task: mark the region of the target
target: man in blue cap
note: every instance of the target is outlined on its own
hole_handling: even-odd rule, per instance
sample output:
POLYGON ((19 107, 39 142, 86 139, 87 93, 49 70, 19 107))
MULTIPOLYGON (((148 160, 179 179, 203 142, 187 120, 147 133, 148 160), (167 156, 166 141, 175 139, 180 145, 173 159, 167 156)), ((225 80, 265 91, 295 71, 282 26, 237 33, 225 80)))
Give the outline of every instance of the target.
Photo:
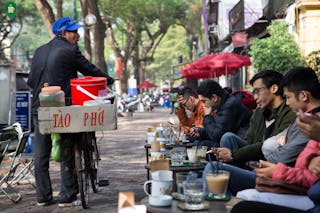
MULTIPOLYGON (((28 85, 33 89, 32 106, 32 115, 34 127, 35 153, 35 169, 36 189, 38 205, 43 206, 48 205, 53 203, 51 182, 49 174, 49 162, 52 145, 50 134, 41 135, 39 131, 37 110, 40 105, 39 94, 45 82, 52 86, 61 86, 66 98, 66 105, 71 105, 71 92, 70 79, 77 78, 77 71, 86 76, 107 77, 107 85, 112 85, 114 81, 107 73, 102 71, 86 59, 81 53, 77 44, 80 36, 77 30, 82 26, 68 17, 64 17, 57 20, 53 25, 52 31, 56 36, 49 42, 36 50, 33 58, 28 80, 28 85)), ((63 207, 75 205, 77 200, 78 186, 76 177, 74 174, 74 158, 72 155, 68 160, 61 162, 61 189, 60 194, 59 207, 63 207)), ((77 140, 77 134, 70 134, 66 137, 71 137, 73 141, 77 140)))

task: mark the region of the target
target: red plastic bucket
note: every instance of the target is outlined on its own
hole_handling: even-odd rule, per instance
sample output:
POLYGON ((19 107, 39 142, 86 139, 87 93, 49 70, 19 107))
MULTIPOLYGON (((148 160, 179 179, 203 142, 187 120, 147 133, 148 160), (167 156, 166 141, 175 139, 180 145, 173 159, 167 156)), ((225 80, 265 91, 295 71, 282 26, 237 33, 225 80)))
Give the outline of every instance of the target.
POLYGON ((106 89, 106 78, 104 77, 95 77, 87 76, 83 78, 75 78, 70 80, 71 87, 72 105, 83 105, 83 102, 94 99, 93 96, 97 96, 99 95, 99 91, 105 91, 106 89))

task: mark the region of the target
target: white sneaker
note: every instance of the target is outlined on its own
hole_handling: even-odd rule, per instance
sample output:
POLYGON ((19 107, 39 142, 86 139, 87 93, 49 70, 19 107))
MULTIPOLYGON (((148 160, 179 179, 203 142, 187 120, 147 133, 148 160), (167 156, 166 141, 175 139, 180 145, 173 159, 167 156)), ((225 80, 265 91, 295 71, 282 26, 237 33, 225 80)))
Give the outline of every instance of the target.
POLYGON ((60 203, 59 202, 58 207, 62 207, 60 208, 65 207, 69 207, 80 206, 82 204, 81 201, 82 200, 75 200, 75 201, 68 203, 60 203))

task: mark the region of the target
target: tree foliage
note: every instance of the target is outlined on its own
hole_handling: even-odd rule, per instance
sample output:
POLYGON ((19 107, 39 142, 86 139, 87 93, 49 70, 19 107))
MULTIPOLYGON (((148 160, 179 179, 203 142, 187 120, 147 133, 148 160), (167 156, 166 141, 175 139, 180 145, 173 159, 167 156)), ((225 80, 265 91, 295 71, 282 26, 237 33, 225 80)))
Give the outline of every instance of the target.
POLYGON ((153 61, 155 52, 158 46, 166 34, 170 26, 179 22, 184 19, 187 6, 184 0, 108 0, 100 2, 100 3, 109 27, 108 31, 109 43, 113 50, 115 57, 121 59, 123 64, 123 76, 121 80, 122 90, 126 92, 127 84, 127 80, 129 76, 128 62, 130 58, 138 81, 143 81, 144 79, 145 65, 150 63, 153 61))
POLYGON ((14 44, 20 35, 21 31, 23 28, 24 24, 30 24, 30 18, 36 16, 36 14, 35 9, 33 4, 30 4, 31 1, 16 0, 15 2, 17 6, 17 11, 15 16, 13 19, 9 19, 5 13, 4 12, 4 5, 9 1, 1 0, 0 1, 0 5, 2 6, 0 9, 1 16, 0 19, 0 61, 7 63, 8 61, 4 54, 4 50, 13 47, 14 44), (5 42, 4 41, 8 38, 10 39, 5 42), (9 41, 11 42, 9 44, 8 41, 9 41))
POLYGON ((303 58, 295 41, 292 35, 288 33, 287 26, 284 22, 280 21, 275 21, 268 27, 268 31, 271 36, 263 39, 256 38, 252 41, 249 53, 253 57, 252 63, 255 70, 257 72, 268 69, 272 69, 280 72, 285 73, 292 68, 303 64, 303 58))
POLYGON ((152 78, 154 73, 154 76, 160 80, 164 79, 166 76, 172 72, 176 72, 178 70, 173 70, 171 66, 178 64, 178 56, 185 56, 189 55, 190 50, 188 46, 186 45, 188 40, 188 36, 185 29, 182 26, 174 25, 169 28, 168 32, 159 46, 156 52, 154 57, 154 61, 147 67, 147 73, 148 73, 147 77, 152 78))
POLYGON ((308 66, 314 70, 315 70, 315 71, 319 79, 320 77, 320 50, 316 50, 318 51, 314 51, 309 54, 306 58, 306 62, 307 66, 308 66))

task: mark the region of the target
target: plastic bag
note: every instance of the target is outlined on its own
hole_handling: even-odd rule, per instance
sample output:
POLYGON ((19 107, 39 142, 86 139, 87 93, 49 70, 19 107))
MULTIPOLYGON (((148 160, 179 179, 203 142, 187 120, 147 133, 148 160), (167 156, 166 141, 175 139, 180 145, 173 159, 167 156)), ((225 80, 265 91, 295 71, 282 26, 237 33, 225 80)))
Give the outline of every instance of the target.
POLYGON ((52 143, 51 156, 52 160, 59 162, 65 161, 68 157, 70 157, 72 153, 70 153, 71 149, 70 148, 72 147, 71 138, 67 137, 66 138, 66 134, 54 133, 52 133, 51 136, 52 143))

